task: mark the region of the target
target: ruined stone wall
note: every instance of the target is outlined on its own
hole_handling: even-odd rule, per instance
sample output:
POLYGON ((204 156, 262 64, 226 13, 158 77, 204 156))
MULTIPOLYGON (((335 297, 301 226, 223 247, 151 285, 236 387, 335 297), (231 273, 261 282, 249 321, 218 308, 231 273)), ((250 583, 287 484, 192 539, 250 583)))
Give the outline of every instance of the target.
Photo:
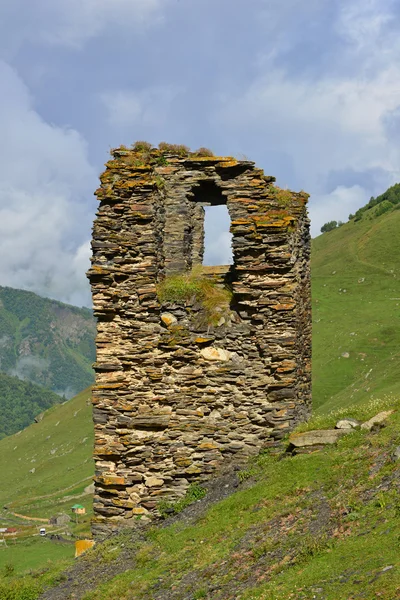
POLYGON ((240 461, 266 447, 276 445, 297 421, 307 418, 311 404, 310 363, 311 359, 310 256, 309 222, 306 210, 307 194, 281 190, 250 161, 199 155, 180 150, 159 150, 137 145, 135 151, 122 148, 113 151, 96 193, 100 204, 94 225, 92 266, 89 272, 95 313, 98 320, 96 382, 93 391, 96 466, 93 533, 100 535, 128 520, 151 517, 162 499, 175 500, 183 496, 192 481, 205 479, 224 465, 240 461), (233 293, 230 303, 214 307, 219 319, 212 319, 196 296, 177 301, 160 301, 160 287, 173 274, 182 273, 202 264, 204 245, 204 206, 226 204, 230 215, 234 264, 230 267, 204 268, 204 274, 218 285, 228 285, 233 293))

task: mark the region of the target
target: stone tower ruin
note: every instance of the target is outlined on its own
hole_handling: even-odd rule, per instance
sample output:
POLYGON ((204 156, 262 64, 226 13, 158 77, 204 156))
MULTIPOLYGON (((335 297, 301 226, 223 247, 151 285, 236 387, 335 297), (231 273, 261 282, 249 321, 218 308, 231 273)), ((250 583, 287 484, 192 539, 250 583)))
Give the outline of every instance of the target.
POLYGON ((307 418, 311 405, 311 324, 309 220, 306 209, 308 195, 281 189, 252 162, 228 157, 213 157, 203 149, 194 154, 184 147, 162 144, 156 149, 145 143, 136 143, 132 149, 121 147, 112 151, 96 195, 100 204, 94 224, 92 265, 89 272, 97 329, 96 383, 93 389, 96 464, 93 532, 98 536, 137 519, 147 519, 156 513, 161 500, 174 501, 183 496, 192 482, 204 480, 223 467, 238 462, 266 447, 273 447, 299 421, 307 418), (231 221, 233 265, 201 268, 204 250, 204 206, 227 205, 231 221))

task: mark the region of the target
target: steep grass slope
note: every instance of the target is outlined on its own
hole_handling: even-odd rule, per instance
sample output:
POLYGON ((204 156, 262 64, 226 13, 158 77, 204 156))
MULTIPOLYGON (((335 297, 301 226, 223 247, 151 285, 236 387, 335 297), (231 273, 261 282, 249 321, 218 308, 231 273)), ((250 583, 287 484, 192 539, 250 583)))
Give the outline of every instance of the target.
POLYGON ((31 292, 0 286, 0 371, 34 382, 69 398, 76 394, 93 382, 93 372, 91 366, 95 358, 94 338, 95 334, 95 322, 90 309, 79 308, 41 297, 31 292))
MULTIPOLYGON (((263 454, 239 474, 239 490, 220 502, 207 505, 207 497, 187 510, 173 523, 134 533, 130 531, 98 545, 78 562, 59 585, 45 593, 46 600, 63 600, 69 598, 92 600, 190 600, 204 598, 211 600, 336 600, 340 599, 391 600, 400 597, 399 515, 400 465, 398 454, 400 419, 400 401, 392 401, 391 406, 396 412, 389 417, 386 427, 378 432, 355 431, 341 439, 337 446, 310 454, 284 458, 263 454)), ((377 408, 389 407, 387 403, 376 408, 369 402, 364 407, 364 417, 372 416, 377 408)), ((233 475, 228 484, 233 492, 235 485, 233 475)), ((220 488, 226 489, 227 479, 219 481, 220 488)))
MULTIPOLYGON (((68 497, 84 493, 84 488, 90 485, 94 470, 92 458, 93 438, 93 428, 91 416, 90 391, 86 390, 77 396, 61 405, 55 406, 46 412, 42 421, 34 424, 17 434, 7 437, 0 441, 0 469, 3 483, 0 487, 0 507, 8 507, 0 512, 0 522, 8 524, 12 513, 16 513, 41 518, 48 518, 61 510, 70 511, 70 507, 76 500, 69 501, 68 497)), ((78 501, 91 509, 91 495, 83 495, 78 501)))
POLYGON ((400 211, 394 211, 370 220, 352 221, 313 240, 312 251, 313 337, 313 403, 318 413, 349 405, 390 392, 400 393, 399 361, 400 351, 400 211))

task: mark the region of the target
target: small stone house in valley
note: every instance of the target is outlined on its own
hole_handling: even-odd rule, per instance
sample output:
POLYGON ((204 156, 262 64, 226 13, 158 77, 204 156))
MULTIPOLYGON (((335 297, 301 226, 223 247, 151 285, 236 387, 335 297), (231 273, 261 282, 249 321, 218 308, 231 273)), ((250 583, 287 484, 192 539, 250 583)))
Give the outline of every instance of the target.
POLYGON ((157 149, 145 143, 136 143, 131 150, 123 147, 113 150, 96 194, 99 206, 93 230, 91 268, 88 273, 97 323, 96 382, 92 392, 96 459, 93 533, 99 537, 124 524, 157 515, 160 502, 181 499, 192 482, 205 480, 221 469, 240 462, 264 448, 277 446, 284 435, 299 421, 308 418, 311 405, 311 343, 310 240, 306 193, 281 189, 251 161, 214 156, 208 151, 190 152, 186 147, 161 144, 157 149), (233 264, 203 267, 205 207, 226 206, 231 220, 233 264))

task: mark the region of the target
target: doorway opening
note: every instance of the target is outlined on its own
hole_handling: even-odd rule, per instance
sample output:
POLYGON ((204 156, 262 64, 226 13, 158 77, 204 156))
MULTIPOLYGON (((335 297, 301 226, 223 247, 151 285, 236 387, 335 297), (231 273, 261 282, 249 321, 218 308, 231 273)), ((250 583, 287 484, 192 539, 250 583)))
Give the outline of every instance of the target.
POLYGON ((199 183, 193 190, 193 200, 203 206, 205 211, 204 220, 204 252, 202 264, 206 266, 233 265, 232 236, 229 230, 231 221, 226 202, 226 198, 222 193, 221 189, 217 186, 213 180, 206 180, 199 183))

